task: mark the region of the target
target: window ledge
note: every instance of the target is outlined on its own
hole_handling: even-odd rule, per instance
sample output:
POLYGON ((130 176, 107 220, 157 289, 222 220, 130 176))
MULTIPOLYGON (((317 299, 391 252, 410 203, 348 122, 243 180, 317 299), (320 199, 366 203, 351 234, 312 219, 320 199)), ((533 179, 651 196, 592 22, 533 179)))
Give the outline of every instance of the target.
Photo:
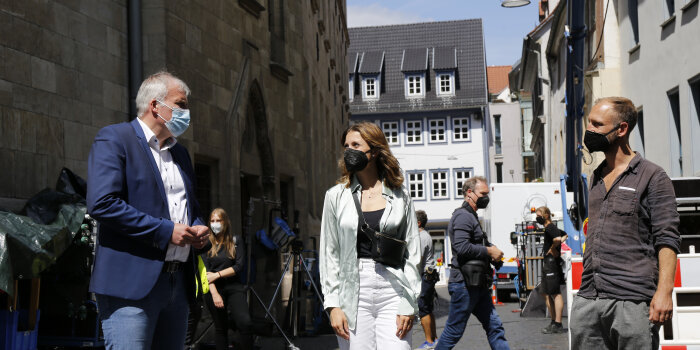
POLYGON ((638 43, 630 49, 629 48, 628 52, 630 55, 636 53, 640 48, 640 44, 638 43))
POLYGON ((684 12, 694 5, 698 3, 698 0, 691 0, 683 6, 680 10, 684 12))
POLYGON ((660 25, 661 28, 665 28, 672 23, 674 23, 676 18, 676 15, 674 14, 670 16, 670 17, 660 24, 660 25))
POLYGON ((241 7, 253 15, 257 18, 259 18, 262 11, 266 8, 262 5, 256 0, 239 0, 238 2, 241 7))
POLYGON ((273 76, 282 81, 287 84, 289 80, 289 77, 293 75, 293 73, 288 70, 283 64, 275 62, 271 62, 270 65, 270 70, 273 76))

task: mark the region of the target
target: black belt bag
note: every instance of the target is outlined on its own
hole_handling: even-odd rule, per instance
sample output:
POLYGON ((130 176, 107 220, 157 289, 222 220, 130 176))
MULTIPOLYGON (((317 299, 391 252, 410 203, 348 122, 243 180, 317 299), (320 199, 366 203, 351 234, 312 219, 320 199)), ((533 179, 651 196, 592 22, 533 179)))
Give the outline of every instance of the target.
POLYGON ((383 233, 374 231, 366 222, 359 201, 355 195, 352 196, 354 200, 360 221, 359 226, 360 230, 368 236, 371 241, 371 255, 373 260, 387 266, 398 269, 403 269, 405 263, 406 249, 407 245, 406 241, 398 239, 383 233))
POLYGON ((487 261, 479 260, 471 260, 460 266, 460 270, 462 273, 467 287, 489 288, 493 282, 493 271, 487 261))

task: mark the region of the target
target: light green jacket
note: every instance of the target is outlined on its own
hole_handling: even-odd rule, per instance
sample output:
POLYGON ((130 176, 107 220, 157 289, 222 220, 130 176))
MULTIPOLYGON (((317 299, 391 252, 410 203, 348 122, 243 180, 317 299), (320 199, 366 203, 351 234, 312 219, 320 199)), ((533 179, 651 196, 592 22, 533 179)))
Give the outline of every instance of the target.
MULTIPOLYGON (((337 184, 326 192, 323 212, 320 243, 320 274, 325 308, 338 307, 345 313, 350 329, 355 330, 359 292, 359 275, 356 245, 357 239, 358 216, 352 195, 361 190, 361 186, 354 175, 350 187, 346 188, 345 184, 337 184)), ((397 310, 397 315, 413 315, 418 312, 417 301, 421 286, 420 272, 419 267, 421 258, 419 233, 413 204, 409 194, 405 187, 395 190, 383 186, 382 196, 388 202, 380 221, 381 232, 407 241, 408 258, 403 270, 387 267, 393 278, 392 284, 398 284, 403 291, 397 310)))

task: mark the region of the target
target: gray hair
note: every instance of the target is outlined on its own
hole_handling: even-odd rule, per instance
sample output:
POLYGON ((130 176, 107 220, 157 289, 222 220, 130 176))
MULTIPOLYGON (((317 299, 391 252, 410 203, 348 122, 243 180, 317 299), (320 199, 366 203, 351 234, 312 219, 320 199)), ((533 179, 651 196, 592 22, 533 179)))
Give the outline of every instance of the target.
POLYGON ((473 176, 475 177, 471 177, 464 181, 462 189, 463 193, 463 195, 466 195, 468 189, 474 191, 477 183, 482 181, 485 185, 489 185, 485 177, 481 176, 473 176))
POLYGON ((160 71, 147 77, 142 83, 138 91, 135 101, 138 117, 144 115, 153 99, 160 100, 164 99, 168 93, 168 86, 173 83, 178 84, 181 90, 188 96, 190 95, 190 89, 181 79, 166 71, 160 71))
POLYGON ((416 213, 417 220, 420 228, 425 228, 426 225, 428 220, 426 212, 422 210, 417 210, 416 213))

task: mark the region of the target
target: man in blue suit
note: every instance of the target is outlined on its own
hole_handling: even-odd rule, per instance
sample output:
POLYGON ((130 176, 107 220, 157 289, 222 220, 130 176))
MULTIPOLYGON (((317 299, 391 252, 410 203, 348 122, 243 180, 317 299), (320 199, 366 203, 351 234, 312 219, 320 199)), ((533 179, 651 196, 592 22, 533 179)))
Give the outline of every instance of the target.
POLYGON ((99 312, 107 349, 182 349, 187 326, 188 304, 195 299, 195 262, 192 248, 202 248, 210 232, 200 217, 199 207, 194 195, 194 171, 187 150, 175 140, 189 127, 188 97, 191 91, 183 81, 165 71, 149 76, 142 84, 136 98, 138 117, 132 121, 108 126, 100 130, 95 138, 89 157, 88 170, 88 213, 100 223, 90 291, 96 293, 99 312))

